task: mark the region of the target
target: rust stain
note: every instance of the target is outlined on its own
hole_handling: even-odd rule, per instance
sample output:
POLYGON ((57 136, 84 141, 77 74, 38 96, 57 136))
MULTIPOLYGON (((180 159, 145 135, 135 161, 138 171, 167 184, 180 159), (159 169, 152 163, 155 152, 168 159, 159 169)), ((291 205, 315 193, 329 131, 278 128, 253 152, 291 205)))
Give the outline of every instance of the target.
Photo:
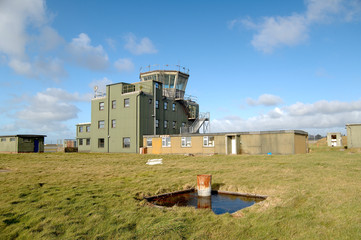
POLYGON ((201 175, 197 175, 197 183, 198 189, 202 189, 211 187, 210 186, 211 180, 211 175, 208 175, 205 174, 201 175))

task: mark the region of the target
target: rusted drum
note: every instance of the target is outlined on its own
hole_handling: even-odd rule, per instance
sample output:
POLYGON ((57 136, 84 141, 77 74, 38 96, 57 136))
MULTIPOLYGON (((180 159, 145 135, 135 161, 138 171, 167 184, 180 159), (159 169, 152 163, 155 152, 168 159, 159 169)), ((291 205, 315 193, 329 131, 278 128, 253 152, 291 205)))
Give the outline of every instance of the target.
POLYGON ((207 196, 211 196, 211 179, 212 175, 208 175, 205 174, 201 175, 197 175, 197 190, 198 196, 207 197, 207 196))

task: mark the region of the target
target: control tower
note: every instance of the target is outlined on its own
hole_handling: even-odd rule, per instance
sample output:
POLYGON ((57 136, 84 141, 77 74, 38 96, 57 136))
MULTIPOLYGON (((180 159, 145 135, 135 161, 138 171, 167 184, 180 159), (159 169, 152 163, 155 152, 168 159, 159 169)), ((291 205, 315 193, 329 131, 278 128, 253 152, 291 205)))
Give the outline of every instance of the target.
POLYGON ((178 70, 150 70, 151 66, 148 65, 149 71, 140 73, 140 81, 146 81, 153 80, 162 83, 163 87, 163 96, 170 98, 175 98, 173 99, 179 100, 184 99, 185 90, 186 88, 189 76, 189 69, 182 68, 183 71, 180 70, 181 68, 180 65, 178 70))

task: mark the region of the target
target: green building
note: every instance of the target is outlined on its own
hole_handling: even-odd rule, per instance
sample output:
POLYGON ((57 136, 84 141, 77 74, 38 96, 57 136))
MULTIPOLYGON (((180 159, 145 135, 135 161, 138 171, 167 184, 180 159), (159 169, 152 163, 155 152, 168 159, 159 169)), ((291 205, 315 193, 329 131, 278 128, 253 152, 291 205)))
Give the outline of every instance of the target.
POLYGON ((132 84, 122 82, 106 86, 106 93, 101 93, 95 88, 95 95, 91 102, 91 123, 76 124, 77 130, 78 151, 83 152, 117 152, 138 153, 143 145, 143 135, 169 135, 181 133, 181 128, 184 131, 197 132, 205 119, 199 119, 199 105, 194 101, 184 96, 189 76, 188 72, 184 72, 179 70, 154 70, 140 73, 140 81, 132 84))
POLYGON ((20 135, 16 135, 0 136, 0 152, 11 153, 19 153, 44 152, 44 139, 47 135, 39 135, 24 134, 20 135))

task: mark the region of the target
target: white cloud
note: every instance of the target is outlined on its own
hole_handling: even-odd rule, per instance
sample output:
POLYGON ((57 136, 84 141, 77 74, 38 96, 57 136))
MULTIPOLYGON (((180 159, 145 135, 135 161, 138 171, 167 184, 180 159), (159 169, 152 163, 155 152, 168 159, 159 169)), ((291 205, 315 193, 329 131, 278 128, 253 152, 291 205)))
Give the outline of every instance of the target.
POLYGON ((49 63, 39 64, 38 59, 44 56, 35 56, 28 53, 29 46, 41 49, 45 51, 49 51, 62 44, 63 40, 54 29, 49 26, 49 20, 46 13, 46 5, 44 0, 4 0, 0 2, 0 34, 1 38, 0 45, 0 54, 6 55, 6 58, 2 57, 2 61, 9 65, 9 67, 13 69, 15 73, 32 78, 50 77, 56 80, 66 75, 62 62, 57 59, 50 56, 46 57, 49 63), (52 66, 49 68, 41 68, 45 65, 52 66), (31 34, 29 29, 32 29, 31 34))
POLYGON ((236 19, 229 22, 229 28, 233 28, 237 24, 241 24, 248 28, 253 29, 257 32, 253 37, 251 43, 256 49, 265 53, 272 53, 277 48, 285 45, 290 46, 298 45, 308 39, 310 28, 313 24, 326 24, 332 21, 351 21, 361 13, 361 2, 357 0, 305 0, 306 8, 306 12, 299 14, 295 13, 289 16, 284 16, 264 17, 263 20, 257 23, 248 18, 242 19, 236 19))
POLYGON ((322 100, 311 104, 300 103, 300 102, 280 108, 277 107, 266 114, 262 114, 247 119, 243 119, 237 116, 231 116, 221 119, 216 119, 211 122, 212 131, 217 132, 250 131, 268 130, 317 129, 330 129, 334 128, 343 129, 347 123, 355 123, 360 122, 361 116, 361 100, 351 102, 329 101, 322 100))
POLYGON ((3 126, 1 130, 4 131, 17 131, 41 133, 49 133, 64 132, 69 133, 69 130, 66 126, 66 121, 77 118, 77 116, 80 110, 75 104, 82 101, 89 101, 88 95, 81 95, 77 93, 70 93, 62 89, 56 88, 49 88, 42 92, 38 92, 35 96, 29 96, 17 97, 18 104, 13 108, 21 108, 20 110, 16 110, 8 116, 14 119, 15 124, 8 124, 3 126))
POLYGON ((133 54, 137 55, 146 54, 150 54, 157 53, 158 51, 155 47, 150 39, 146 37, 141 39, 140 42, 137 42, 137 39, 135 35, 133 34, 129 34, 125 37, 126 43, 125 48, 133 54))
POLYGON ((277 105, 283 102, 283 100, 278 96, 273 95, 269 94, 264 94, 260 96, 258 96, 260 97, 256 100, 249 98, 247 100, 247 104, 253 106, 261 105, 268 106, 272 106, 277 105))
POLYGON ((134 69, 134 65, 132 61, 130 59, 126 59, 127 58, 123 59, 118 59, 114 64, 115 68, 120 72, 128 72, 133 70, 134 69))
POLYGON ((77 38, 73 38, 71 43, 67 47, 67 51, 74 62, 84 67, 88 68, 92 70, 103 70, 107 68, 109 63, 108 61, 108 57, 106 53, 101 45, 95 46, 91 46, 91 40, 86 33, 80 33, 77 38))

